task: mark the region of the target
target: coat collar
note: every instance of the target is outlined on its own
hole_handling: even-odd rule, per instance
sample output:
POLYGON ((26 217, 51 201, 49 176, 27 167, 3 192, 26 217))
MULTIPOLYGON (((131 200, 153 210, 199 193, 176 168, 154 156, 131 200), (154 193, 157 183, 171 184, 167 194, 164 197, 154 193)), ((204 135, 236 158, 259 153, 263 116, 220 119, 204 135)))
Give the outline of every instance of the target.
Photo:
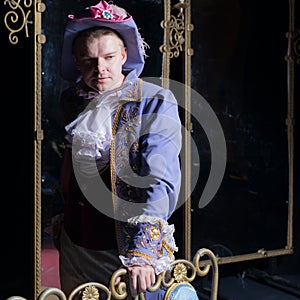
POLYGON ((120 101, 129 101, 140 102, 142 98, 142 79, 138 78, 135 70, 134 70, 127 74, 127 75, 125 79, 124 84, 128 82, 132 82, 131 83, 127 88, 123 89, 120 97, 120 101))

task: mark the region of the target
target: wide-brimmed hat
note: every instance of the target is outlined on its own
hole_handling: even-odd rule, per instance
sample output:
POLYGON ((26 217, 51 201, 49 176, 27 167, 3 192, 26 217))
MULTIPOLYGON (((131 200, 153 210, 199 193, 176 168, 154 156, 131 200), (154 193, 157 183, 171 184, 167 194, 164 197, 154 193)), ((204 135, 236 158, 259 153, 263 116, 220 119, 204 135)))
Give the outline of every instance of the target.
POLYGON ((138 76, 141 74, 145 63, 145 50, 148 45, 144 42, 132 17, 126 10, 113 4, 109 4, 105 1, 101 0, 97 5, 88 7, 81 16, 77 18, 73 15, 68 16, 69 20, 65 28, 62 50, 61 65, 61 76, 68 81, 77 81, 80 77, 80 72, 76 67, 73 59, 72 48, 74 38, 82 31, 94 27, 108 27, 118 32, 123 38, 127 51, 127 59, 123 66, 123 72, 127 72, 135 69, 138 76))

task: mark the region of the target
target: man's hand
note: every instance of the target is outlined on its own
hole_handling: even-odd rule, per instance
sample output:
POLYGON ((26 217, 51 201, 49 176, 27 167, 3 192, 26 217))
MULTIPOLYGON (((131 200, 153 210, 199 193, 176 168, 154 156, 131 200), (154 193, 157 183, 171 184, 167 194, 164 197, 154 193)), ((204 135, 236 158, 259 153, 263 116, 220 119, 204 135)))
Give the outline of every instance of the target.
POLYGON ((139 293, 144 292, 155 283, 156 278, 154 268, 150 265, 147 265, 143 266, 132 266, 127 268, 129 273, 129 279, 131 295, 135 298, 139 293))

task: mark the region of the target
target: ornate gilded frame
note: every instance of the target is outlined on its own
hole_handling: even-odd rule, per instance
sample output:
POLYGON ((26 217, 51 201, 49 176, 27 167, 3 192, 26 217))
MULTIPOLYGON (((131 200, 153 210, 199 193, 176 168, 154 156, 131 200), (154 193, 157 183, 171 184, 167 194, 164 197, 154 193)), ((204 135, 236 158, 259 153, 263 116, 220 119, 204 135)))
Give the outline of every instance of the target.
MULTIPOLYGON (((34 284, 34 300, 40 295, 40 299, 44 299, 51 291, 45 291, 41 295, 41 277, 40 272, 41 266, 41 163, 43 132, 41 116, 42 100, 42 46, 46 41, 46 37, 42 32, 42 14, 47 7, 41 0, 27 0, 21 1, 5 0, 8 10, 4 17, 4 23, 9 32, 8 39, 11 44, 18 44, 18 35, 24 34, 29 38, 28 27, 30 13, 33 17, 34 35, 34 77, 34 131, 35 135, 34 146, 34 210, 33 214, 35 226, 34 237, 34 267, 35 271, 34 284), (17 28, 13 26, 21 19, 21 26, 17 28)), ((293 216, 294 184, 293 180, 294 172, 294 89, 295 65, 300 63, 299 45, 300 41, 300 30, 295 29, 295 0, 289 0, 289 30, 286 35, 288 43, 286 59, 288 73, 287 84, 287 115, 286 122, 288 138, 289 170, 289 186, 287 240, 285 249, 267 250, 262 249, 256 253, 227 257, 216 257, 208 251, 202 250, 195 255, 191 268, 199 275, 207 275, 202 273, 199 262, 201 256, 208 255, 210 260, 202 262, 202 266, 208 266, 212 264, 217 272, 216 264, 222 264, 283 255, 293 253, 293 216)), ((161 24, 164 31, 164 43, 160 49, 163 55, 162 77, 164 86, 169 87, 170 62, 177 57, 181 51, 184 56, 184 83, 187 87, 191 86, 191 57, 193 53, 191 46, 191 35, 193 28, 191 22, 191 0, 180 0, 176 6, 179 12, 177 16, 171 15, 171 0, 164 0, 164 19, 161 24), (173 34, 177 35, 175 40, 173 34)), ((191 229, 190 200, 189 196, 191 187, 188 179, 191 174, 189 156, 187 154, 184 172, 185 183, 183 187, 187 200, 184 205, 184 254, 185 258, 184 263, 188 264, 191 257, 191 229)), ((188 133, 192 128, 191 117, 187 112, 184 119, 184 125, 187 130, 184 143, 185 153, 190 153, 190 137, 188 133)), ((190 97, 188 87, 185 91, 185 106, 190 112, 190 97)), ((53 288, 52 293, 64 298, 59 291, 53 288)), ((179 260, 175 264, 183 262, 179 260)))
MULTIPOLYGON (((289 176, 288 214, 287 235, 286 245, 284 249, 278 249, 270 250, 260 249, 256 253, 252 253, 227 257, 217 257, 218 265, 277 256, 291 254, 293 253, 293 229, 294 185, 294 124, 295 120, 294 111, 294 93, 295 64, 300 64, 299 54, 300 30, 295 28, 295 0, 289 0, 289 30, 286 34, 287 41, 287 53, 285 57, 287 65, 287 115, 286 119, 288 146, 289 176)), ((184 69, 185 99, 184 101, 186 110, 184 121, 185 130, 185 138, 184 149, 185 153, 190 153, 191 149, 191 138, 189 133, 193 126, 190 115, 191 107, 190 89, 191 83, 191 56, 195 53, 191 47, 191 34, 193 30, 193 24, 191 24, 191 0, 180 0, 174 7, 179 9, 179 14, 175 16, 171 14, 171 1, 165 1, 165 18, 161 24, 164 29, 164 43, 160 49, 163 53, 163 85, 169 87, 170 70, 170 66, 172 59, 176 59, 182 51, 185 65, 184 69)), ((184 255, 186 259, 191 259, 191 201, 190 197, 191 187, 190 179, 191 173, 191 165, 190 156, 186 155, 185 160, 187 160, 183 175, 185 179, 183 188, 186 201, 184 204, 184 255)))

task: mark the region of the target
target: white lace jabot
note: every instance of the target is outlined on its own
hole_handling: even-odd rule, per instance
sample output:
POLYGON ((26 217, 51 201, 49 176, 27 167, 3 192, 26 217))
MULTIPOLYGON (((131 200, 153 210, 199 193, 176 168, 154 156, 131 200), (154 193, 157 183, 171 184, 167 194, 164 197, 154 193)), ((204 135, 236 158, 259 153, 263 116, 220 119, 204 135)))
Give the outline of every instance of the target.
POLYGON ((81 163, 81 169, 86 172, 95 171, 95 159, 97 163, 97 169, 99 170, 105 166, 109 160, 109 154, 110 144, 112 137, 112 117, 119 103, 119 96, 120 90, 132 83, 128 83, 114 90, 105 92, 101 94, 99 92, 90 102, 82 113, 80 113, 76 119, 65 127, 67 133, 66 138, 72 145, 73 159, 81 163))

